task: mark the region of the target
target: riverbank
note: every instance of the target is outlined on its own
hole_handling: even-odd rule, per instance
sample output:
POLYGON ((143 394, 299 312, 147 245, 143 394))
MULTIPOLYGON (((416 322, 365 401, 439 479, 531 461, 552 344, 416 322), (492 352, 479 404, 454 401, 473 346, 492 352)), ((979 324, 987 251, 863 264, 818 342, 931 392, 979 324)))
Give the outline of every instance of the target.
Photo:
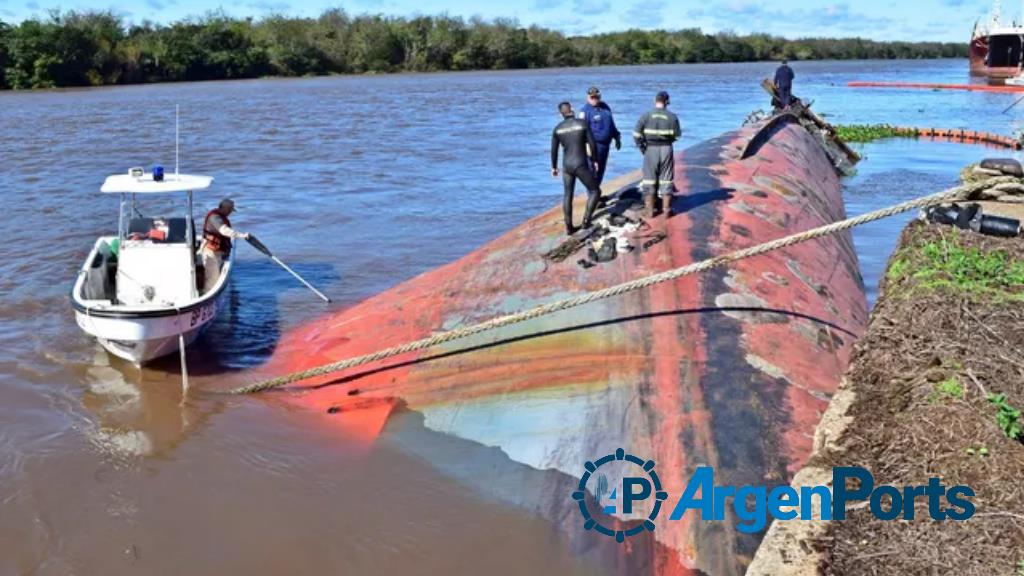
MULTIPOLYGON (((859 344, 843 386, 835 396, 816 433, 814 456, 792 484, 830 483, 833 466, 861 466, 871 471, 879 485, 908 486, 925 484, 930 477, 940 477, 944 486, 967 485, 975 490, 976 515, 965 521, 931 521, 926 498, 917 499, 914 520, 880 521, 863 505, 849 510, 847 521, 774 523, 748 574, 904 575, 909 574, 1018 575, 1024 572, 1024 434, 1019 409, 1024 403, 1024 242, 1020 239, 995 238, 914 221, 904 231, 889 263, 868 329, 859 344)), ((993 211, 1007 213, 997 205, 988 205, 993 211)), ((883 510, 892 504, 883 498, 883 510)))
POLYGON ((855 38, 803 38, 794 40, 763 34, 741 36, 726 32, 708 34, 697 28, 673 31, 636 29, 585 36, 568 36, 557 30, 533 26, 525 27, 510 19, 488 21, 448 16, 393 17, 380 14, 351 15, 338 8, 326 10, 317 19, 273 15, 258 19, 230 17, 221 12, 168 24, 132 23, 112 11, 56 12, 43 19, 28 19, 14 26, 0 21, 0 88, 26 89, 251 78, 274 76, 290 77, 374 73, 522 69, 615 65, 768 61, 781 59, 814 60, 967 58, 967 44, 930 42, 881 42, 855 38))

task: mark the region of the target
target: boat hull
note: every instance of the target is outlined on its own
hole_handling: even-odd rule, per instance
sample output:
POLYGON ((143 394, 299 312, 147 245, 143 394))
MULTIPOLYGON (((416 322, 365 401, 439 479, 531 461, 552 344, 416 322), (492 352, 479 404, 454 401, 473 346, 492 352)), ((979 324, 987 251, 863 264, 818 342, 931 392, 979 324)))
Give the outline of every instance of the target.
MULTIPOLYGON (((713 466, 718 485, 786 484, 810 454, 814 429, 847 365, 854 341, 866 325, 867 307, 851 237, 844 233, 581 307, 375 364, 306 381, 279 399, 315 410, 345 438, 386 436, 478 493, 532 511, 563 529, 568 547, 624 574, 741 574, 761 536, 739 532, 735 514, 720 522, 699 522, 691 512, 675 523, 659 519, 656 531, 635 536, 624 546, 585 528, 572 496, 587 462, 620 449, 655 461, 666 491, 677 500, 697 466, 713 466)), ((745 128, 678 153, 673 217, 652 219, 648 239, 611 262, 584 268, 575 263, 583 254, 556 263, 541 256, 564 242, 560 209, 544 213, 455 262, 422 275, 348 309, 324 317, 285 334, 268 364, 250 378, 282 374, 372 352, 446 330, 685 265, 844 218, 839 180, 818 139, 798 124, 780 122, 745 128)), ((607 210, 639 205, 636 172, 605 187, 617 191, 607 210)), ((628 516, 614 515, 609 521, 629 524, 628 516)))
POLYGON ((184 336, 186 346, 191 344, 216 317, 223 303, 224 293, 202 305, 183 313, 157 317, 134 317, 130 315, 114 318, 100 317, 76 310, 75 314, 76 322, 83 331, 96 338, 103 348, 115 356, 136 364, 140 364, 177 352, 179 345, 179 335, 184 336))
POLYGON ((1020 65, 1022 57, 1019 38, 1011 35, 1009 38, 1016 46, 1010 48, 995 64, 991 63, 989 53, 993 48, 994 38, 995 38, 996 49, 1006 49, 1007 39, 1002 36, 992 37, 981 33, 972 37, 969 48, 970 70, 972 74, 998 80, 1017 76, 1021 71, 1020 65))

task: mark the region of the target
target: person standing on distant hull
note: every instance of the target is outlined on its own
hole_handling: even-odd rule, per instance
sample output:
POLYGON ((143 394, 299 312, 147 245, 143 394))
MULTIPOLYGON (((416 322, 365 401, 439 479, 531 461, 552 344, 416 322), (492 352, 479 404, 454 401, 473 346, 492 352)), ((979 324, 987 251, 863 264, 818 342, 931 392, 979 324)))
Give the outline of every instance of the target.
POLYGON ((577 118, 586 122, 590 128, 597 145, 597 150, 595 155, 598 166, 595 175, 598 185, 602 184, 613 140, 617 151, 621 149, 621 135, 616 126, 610 107, 602 99, 600 90, 595 86, 591 86, 587 91, 587 102, 578 114, 577 118))
POLYGON ((781 64, 775 72, 774 84, 777 92, 780 108, 784 109, 790 106, 792 99, 792 85, 795 75, 793 71, 788 65, 788 60, 783 60, 781 64))
POLYGON ((636 144, 643 154, 642 180, 641 185, 644 196, 645 210, 646 216, 650 218, 655 215, 658 196, 662 201, 662 210, 666 217, 670 214, 671 197, 674 192, 674 153, 673 144, 681 135, 681 129, 678 117, 667 109, 670 100, 668 92, 661 91, 655 96, 655 109, 646 113, 638 120, 633 134, 636 144))
POLYGON ((564 148, 562 173, 564 186, 563 213, 567 235, 575 234, 576 229, 573 223, 573 201, 576 179, 580 180, 588 191, 588 199, 583 220, 583 228, 590 228, 592 215, 601 197, 601 191, 594 172, 602 167, 595 162, 597 144, 587 123, 574 117, 571 104, 563 102, 557 107, 563 119, 554 129, 551 139, 551 172, 553 177, 559 176, 558 161, 559 147, 564 148))

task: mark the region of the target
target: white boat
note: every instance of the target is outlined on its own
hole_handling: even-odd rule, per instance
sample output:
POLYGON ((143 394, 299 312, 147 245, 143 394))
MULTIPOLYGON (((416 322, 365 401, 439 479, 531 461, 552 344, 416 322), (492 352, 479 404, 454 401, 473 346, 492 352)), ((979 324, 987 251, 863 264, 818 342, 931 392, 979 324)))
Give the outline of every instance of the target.
POLYGON ((198 249, 193 212, 193 192, 208 189, 214 179, 208 176, 168 174, 161 177, 134 167, 129 173, 107 177, 100 192, 120 195, 118 235, 99 237, 82 266, 72 290, 71 301, 79 328, 94 336, 109 353, 138 365, 179 350, 179 341, 187 346, 213 321, 222 305, 233 262, 234 251, 225 259, 217 283, 208 293, 200 293, 204 271, 197 258, 198 249), (184 216, 168 217, 142 217, 137 201, 138 196, 180 194, 184 202, 184 216))

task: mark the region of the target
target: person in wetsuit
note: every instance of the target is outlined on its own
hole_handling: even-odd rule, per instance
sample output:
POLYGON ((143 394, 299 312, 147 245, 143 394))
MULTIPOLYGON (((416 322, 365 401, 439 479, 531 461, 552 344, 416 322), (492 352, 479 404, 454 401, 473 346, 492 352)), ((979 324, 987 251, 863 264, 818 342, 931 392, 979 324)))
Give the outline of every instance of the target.
POLYGON ((587 122, 574 117, 571 105, 567 102, 560 102, 558 109, 563 119, 552 132, 551 145, 551 172, 553 177, 559 176, 558 164, 559 147, 564 148, 562 174, 564 186, 563 212, 567 234, 572 236, 577 230, 573 223, 573 198, 577 178, 587 188, 588 198, 582 225, 584 229, 590 227, 593 214, 601 197, 601 191, 594 172, 600 167, 596 161, 597 144, 587 122))

